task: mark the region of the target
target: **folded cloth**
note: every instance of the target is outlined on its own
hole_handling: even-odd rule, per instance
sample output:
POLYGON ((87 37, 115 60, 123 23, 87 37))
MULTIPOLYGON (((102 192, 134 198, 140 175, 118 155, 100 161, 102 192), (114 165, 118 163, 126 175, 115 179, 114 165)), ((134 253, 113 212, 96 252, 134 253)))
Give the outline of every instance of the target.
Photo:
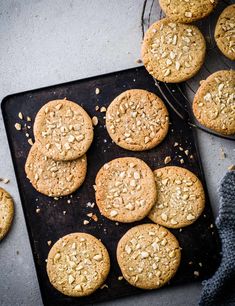
POLYGON ((222 255, 221 262, 218 269, 212 277, 202 283, 203 287, 199 303, 200 306, 212 306, 235 305, 235 296, 231 297, 235 290, 235 170, 227 173, 221 182, 219 189, 219 196, 220 200, 219 215, 216 221, 216 224, 221 241, 222 247, 222 255))

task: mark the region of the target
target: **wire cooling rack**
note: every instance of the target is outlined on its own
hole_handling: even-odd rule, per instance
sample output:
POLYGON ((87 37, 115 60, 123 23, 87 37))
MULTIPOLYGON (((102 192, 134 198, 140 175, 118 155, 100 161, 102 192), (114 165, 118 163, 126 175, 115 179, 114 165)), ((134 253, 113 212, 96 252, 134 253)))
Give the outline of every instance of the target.
MULTIPOLYGON (((185 82, 177 84, 167 83, 161 82, 154 79, 156 85, 159 89, 165 100, 169 105, 177 114, 181 118, 187 122, 191 127, 199 129, 216 136, 227 139, 235 140, 235 135, 229 136, 219 134, 201 125, 194 117, 192 109, 192 102, 201 80, 205 80, 209 75, 219 70, 224 70, 235 69, 235 63, 227 58, 221 53, 216 44, 214 38, 214 29, 219 16, 225 7, 235 3, 235 0, 224 0, 219 2, 214 12, 210 16, 195 23, 204 35, 207 43, 207 51, 204 65, 196 76, 185 82)), ((158 0, 144 0, 141 21, 142 32, 143 38, 145 32, 151 24, 157 20, 164 18, 164 14, 159 5, 158 0)))

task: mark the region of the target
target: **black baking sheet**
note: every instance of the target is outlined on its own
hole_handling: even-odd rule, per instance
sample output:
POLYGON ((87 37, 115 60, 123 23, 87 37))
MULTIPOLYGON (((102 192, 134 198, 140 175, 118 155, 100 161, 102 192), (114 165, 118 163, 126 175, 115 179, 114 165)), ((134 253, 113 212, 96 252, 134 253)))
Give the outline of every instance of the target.
MULTIPOLYGON (((117 95, 126 90, 134 88, 145 89, 159 94, 152 78, 143 67, 140 67, 63 84, 7 96, 2 103, 2 111, 10 147, 29 235, 43 301, 46 306, 86 305, 140 293, 146 291, 130 286, 125 280, 119 281, 118 278, 121 274, 116 261, 116 250, 117 242, 128 229, 138 224, 150 222, 147 218, 139 222, 128 224, 117 224, 101 216, 96 206, 92 208, 88 207, 90 203, 96 202, 93 186, 97 172, 103 164, 117 157, 132 156, 142 159, 153 169, 164 166, 164 160, 166 156, 171 156, 172 160, 168 165, 182 166, 194 172, 202 181, 206 190, 206 188, 194 131, 174 113, 169 109, 171 123, 169 132, 165 140, 158 146, 150 151, 140 152, 133 152, 122 149, 113 143, 108 135, 104 125, 105 121, 105 113, 95 110, 96 106, 108 106, 117 95), (95 135, 93 143, 87 154, 88 160, 88 170, 85 182, 79 190, 74 193, 72 197, 68 196, 56 200, 40 194, 34 189, 26 178, 24 170, 25 163, 30 146, 25 135, 28 132, 33 139, 32 127, 36 113, 47 102, 51 100, 65 97, 80 104, 88 112, 91 117, 98 116, 99 124, 94 129, 95 135), (69 233, 78 231, 90 233, 101 239, 107 248, 111 258, 111 270, 106 282, 108 287, 98 290, 88 297, 80 298, 71 298, 63 295, 53 288, 49 282, 46 271, 46 259, 51 246, 48 246, 47 241, 51 240, 53 245, 59 238, 69 233), (83 221, 88 219, 87 213, 94 212, 99 217, 97 222, 91 220, 88 225, 83 225, 83 221), (22 131, 17 131, 14 126, 17 121, 31 127, 31 128, 24 127, 22 131), (32 123, 18 118, 19 112, 32 118, 32 123), (99 94, 94 93, 96 88, 101 89, 99 94), (174 147, 175 142, 179 142, 179 146, 174 147), (190 151, 188 155, 184 154, 186 150, 190 151), (38 207, 40 212, 35 212, 38 207), (179 162, 183 159, 184 163, 179 162)), ((207 195, 205 212, 193 225, 181 230, 171 230, 179 240, 182 250, 182 260, 179 270, 170 285, 181 284, 207 278, 215 271, 219 261, 220 244, 213 223, 213 215, 207 195), (193 271, 199 271, 199 276, 195 275, 193 271)))

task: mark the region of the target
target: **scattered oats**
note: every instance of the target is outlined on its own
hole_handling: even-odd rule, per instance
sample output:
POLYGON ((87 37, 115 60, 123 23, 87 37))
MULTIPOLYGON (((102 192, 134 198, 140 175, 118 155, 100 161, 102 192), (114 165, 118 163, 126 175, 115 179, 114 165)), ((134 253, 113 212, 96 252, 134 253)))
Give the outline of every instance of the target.
POLYGON ((99 110, 99 106, 97 105, 95 108, 96 112, 97 111, 99 110))
POLYGON ((176 142, 174 143, 174 147, 178 146, 179 144, 180 143, 176 142))
POLYGON ((60 199, 58 197, 54 197, 54 201, 55 199, 56 201, 60 199))
POLYGON ((29 133, 27 133, 25 134, 27 138, 29 137, 29 133))
POLYGON ((18 116, 22 121, 23 117, 23 116, 22 112, 20 112, 19 111, 18 116))
POLYGON ((228 168, 228 170, 233 171, 231 170, 235 170, 235 165, 230 165, 228 168))
POLYGON ((39 213, 40 212, 40 208, 37 208, 36 211, 36 213, 39 213))
POLYGON ((21 131, 21 124, 19 123, 15 123, 15 129, 19 131, 20 129, 21 131))
POLYGON ((67 203, 70 204, 71 202, 70 198, 69 200, 68 198, 67 203))
POLYGON ((85 225, 89 224, 89 221, 88 220, 84 220, 83 223, 85 225))
POLYGON ((184 163, 184 159, 182 159, 184 158, 180 159, 180 163, 183 164, 184 163))
POLYGON ((94 190, 96 191, 97 187, 96 189, 96 185, 93 185, 94 190))
POLYGON ((198 264, 201 268, 203 266, 201 262, 198 263, 198 264))
POLYGON ((98 88, 97 89, 96 87, 95 92, 97 96, 100 92, 100 89, 98 88))
POLYGON ((50 239, 49 241, 47 241, 48 246, 50 246, 52 242, 50 239))
POLYGON ((189 152, 189 150, 185 150, 184 152, 186 153, 184 154, 188 156, 189 152))
POLYGON ((167 163, 171 162, 171 158, 172 157, 168 156, 166 158, 165 156, 164 163, 165 164, 169 164, 167 163))
POLYGON ((92 122, 95 127, 98 123, 98 119, 95 115, 93 118, 92 116, 92 122))
POLYGON ((104 107, 101 107, 100 112, 106 112, 106 107, 102 106, 104 107))
POLYGON ((31 138, 30 139, 29 137, 28 142, 32 147, 33 143, 33 142, 31 138))
POLYGON ((26 120, 29 122, 31 121, 31 117, 27 116, 26 120))
POLYGON ((66 211, 63 211, 63 215, 67 214, 66 213, 66 211))
POLYGON ((118 279, 119 281, 123 280, 123 276, 119 276, 118 279))

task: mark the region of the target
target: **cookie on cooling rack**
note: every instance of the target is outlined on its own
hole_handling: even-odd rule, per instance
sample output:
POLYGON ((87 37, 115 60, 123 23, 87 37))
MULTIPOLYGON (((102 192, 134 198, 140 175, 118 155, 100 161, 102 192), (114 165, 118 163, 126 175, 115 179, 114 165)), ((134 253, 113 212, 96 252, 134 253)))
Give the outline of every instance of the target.
POLYGON ((8 192, 2 188, 0 188, 0 240, 2 240, 9 230, 11 226, 14 214, 14 206, 12 198, 8 192))
POLYGON ((193 111, 196 118, 199 122, 206 127, 215 131, 221 134, 227 135, 231 135, 235 134, 235 107, 234 103, 235 87, 235 70, 223 70, 215 72, 211 75, 204 81, 202 83, 195 95, 193 103, 193 111))
POLYGON ((129 157, 115 159, 105 164, 99 171, 96 177, 96 202, 102 215, 111 220, 127 223, 140 220, 147 216, 155 202, 157 194, 154 176, 152 171, 145 162, 137 158, 129 157))
POLYGON ((170 83, 178 83, 189 79, 197 73, 203 64, 205 56, 206 48, 205 40, 201 32, 196 26, 174 22, 168 19, 163 19, 156 22, 150 26, 145 35, 142 47, 142 57, 144 65, 150 74, 159 81, 170 83))
POLYGON ((53 159, 54 160, 74 160, 85 154, 92 142, 93 138, 93 128, 91 119, 84 109, 76 103, 63 99, 65 100, 53 100, 44 105, 39 111, 36 116, 34 126, 34 133, 35 139, 38 144, 38 148, 42 153, 43 155, 53 159))
POLYGON ((188 23, 201 19, 207 16, 212 12, 216 5, 218 1, 219 0, 164 0, 159 0, 159 3, 162 9, 168 18, 177 22, 188 23))
POLYGON ((29 180, 36 190, 46 195, 53 197, 64 196, 72 193, 80 187, 84 181, 86 175, 87 167, 87 160, 85 155, 75 160, 69 161, 55 161, 41 154, 41 152, 39 151, 37 143, 34 143, 29 152, 25 166, 25 171, 29 180))
POLYGON ((125 149, 135 151, 142 151, 150 149, 158 145, 165 137, 168 131, 169 125, 169 117, 168 112, 162 100, 154 94, 145 90, 137 89, 131 89, 133 90, 128 90, 122 93, 112 101, 107 110, 106 115, 106 125, 109 135, 116 144, 125 149))
POLYGON ((68 296, 79 297, 89 295, 98 289, 106 279, 110 269, 110 261, 108 252, 104 245, 96 238, 90 234, 82 233, 72 233, 61 238, 54 244, 49 253, 47 261, 47 272, 50 282, 60 292, 68 296))
POLYGON ((191 172, 185 168, 173 166, 156 169, 154 172, 158 195, 156 202, 148 216, 153 222, 171 228, 179 228, 187 226, 196 221, 204 209, 205 203, 205 196, 202 184, 198 178, 191 172))
POLYGON ((221 14, 217 22, 215 30, 215 40, 220 51, 227 57, 232 60, 235 60, 235 4, 232 4, 224 9, 224 10, 221 14))
POLYGON ((117 251, 117 259, 124 278, 133 286, 143 289, 155 289, 164 285, 175 275, 180 263, 181 256, 179 244, 175 236, 166 229, 156 224, 141 224, 143 225, 136 226, 130 229, 121 239, 118 244, 117 251))

